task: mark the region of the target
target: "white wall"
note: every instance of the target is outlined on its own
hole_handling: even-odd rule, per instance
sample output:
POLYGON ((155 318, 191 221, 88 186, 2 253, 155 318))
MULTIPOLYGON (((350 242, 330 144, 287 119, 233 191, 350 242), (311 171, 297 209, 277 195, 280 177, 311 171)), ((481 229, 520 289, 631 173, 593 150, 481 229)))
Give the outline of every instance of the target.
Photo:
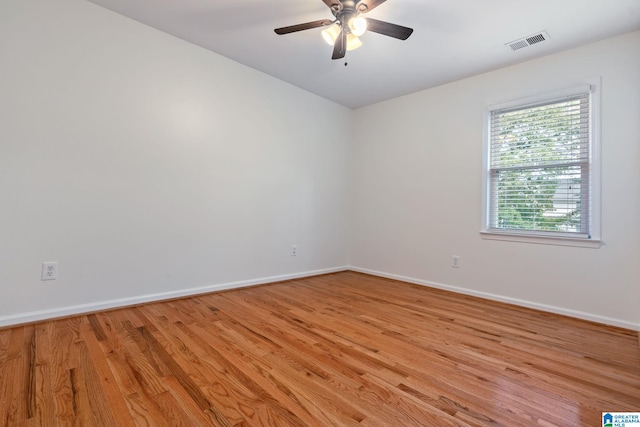
POLYGON ((351 111, 263 74, 81 0, 7 0, 0 5, 0 325, 192 292, 195 288, 214 289, 343 268, 348 263, 347 220, 349 147, 352 129, 351 111), (59 279, 52 282, 39 281, 42 261, 59 261, 59 279), (289 256, 290 244, 298 244, 298 257, 289 256), (333 139, 326 138, 326 124, 331 122, 333 139))
POLYGON ((582 47, 357 110, 355 116, 355 137, 353 150, 351 232, 351 265, 360 270, 508 301, 627 327, 640 328, 640 31, 582 47), (545 92, 597 76, 602 76, 602 233, 604 245, 598 249, 566 247, 484 240, 480 237, 483 110, 489 104, 545 92), (450 268, 452 254, 460 256, 461 268, 450 268))

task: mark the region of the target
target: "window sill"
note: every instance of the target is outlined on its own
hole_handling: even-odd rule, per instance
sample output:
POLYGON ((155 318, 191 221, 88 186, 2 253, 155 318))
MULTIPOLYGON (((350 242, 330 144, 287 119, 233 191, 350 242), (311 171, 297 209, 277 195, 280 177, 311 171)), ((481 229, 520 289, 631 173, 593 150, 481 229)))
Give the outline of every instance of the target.
POLYGON ((515 242, 535 244, 557 245, 562 246, 579 247, 599 249, 602 243, 601 240, 566 237, 544 236, 517 233, 497 232, 482 231, 480 232, 482 239, 491 240, 495 240, 515 242))

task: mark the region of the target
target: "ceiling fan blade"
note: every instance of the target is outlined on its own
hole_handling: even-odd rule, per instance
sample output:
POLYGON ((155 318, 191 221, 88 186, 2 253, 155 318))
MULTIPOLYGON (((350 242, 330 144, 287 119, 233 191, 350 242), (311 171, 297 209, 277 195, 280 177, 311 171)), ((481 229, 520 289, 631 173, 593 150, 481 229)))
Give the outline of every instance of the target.
POLYGON ((328 24, 332 23, 332 21, 327 19, 322 19, 324 20, 319 20, 300 24, 279 28, 274 30, 276 34, 282 35, 309 29, 321 27, 328 24))
POLYGON ((346 45, 347 33, 343 28, 335 42, 334 47, 332 58, 333 60, 340 59, 344 57, 346 53, 346 45))
MULTIPOLYGON (((366 12, 370 11, 374 9, 386 1, 387 0, 361 0, 357 2, 356 8, 357 10, 361 10, 362 12, 366 12), (358 8, 362 7, 359 5, 366 5, 366 10, 362 10, 358 8)), ((329 1, 331 0, 326 0, 329 1)))
POLYGON ((367 30, 388 36, 403 40, 406 40, 412 33, 414 29, 402 26, 382 21, 376 20, 371 18, 367 18, 367 30))

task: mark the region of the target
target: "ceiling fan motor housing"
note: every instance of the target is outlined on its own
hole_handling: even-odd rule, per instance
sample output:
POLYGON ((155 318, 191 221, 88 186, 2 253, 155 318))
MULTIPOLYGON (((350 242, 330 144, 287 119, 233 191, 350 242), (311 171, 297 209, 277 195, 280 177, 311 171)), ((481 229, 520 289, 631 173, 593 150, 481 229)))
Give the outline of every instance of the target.
POLYGON ((361 3, 351 0, 346 0, 332 4, 331 8, 332 12, 340 26, 344 29, 346 33, 353 33, 353 29, 349 24, 351 20, 366 12, 369 9, 365 3, 361 3))
POLYGON ((332 4, 331 9, 334 16, 342 23, 347 23, 349 19, 353 18, 357 16, 362 13, 366 13, 368 10, 368 6, 364 3, 359 3, 355 1, 351 0, 345 0, 338 3, 332 4))

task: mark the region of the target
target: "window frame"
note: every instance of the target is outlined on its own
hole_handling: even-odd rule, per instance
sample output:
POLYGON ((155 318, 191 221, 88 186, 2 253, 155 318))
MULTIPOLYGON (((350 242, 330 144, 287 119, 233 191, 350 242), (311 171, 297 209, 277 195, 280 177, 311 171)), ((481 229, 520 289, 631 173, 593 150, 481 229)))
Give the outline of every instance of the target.
POLYGON ((599 248, 601 244, 601 188, 600 121, 601 115, 600 106, 601 78, 594 78, 562 89, 493 104, 487 105, 484 112, 483 128, 482 183, 482 218, 480 234, 483 239, 580 247, 599 248), (491 136, 490 132, 492 112, 509 108, 520 108, 525 109, 534 104, 555 100, 579 93, 589 93, 590 110, 589 125, 590 142, 589 140, 590 196, 589 238, 569 233, 528 230, 498 229, 490 227, 491 167, 490 156, 491 136))

